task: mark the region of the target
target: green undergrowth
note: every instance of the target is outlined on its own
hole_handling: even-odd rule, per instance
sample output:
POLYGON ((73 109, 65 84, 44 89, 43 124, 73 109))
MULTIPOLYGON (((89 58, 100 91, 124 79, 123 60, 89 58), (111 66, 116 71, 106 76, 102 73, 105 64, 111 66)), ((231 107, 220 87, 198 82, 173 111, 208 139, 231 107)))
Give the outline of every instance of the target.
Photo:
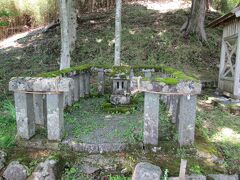
POLYGON ((232 174, 240 172, 240 168, 239 164, 240 160, 239 156, 240 152, 240 142, 239 138, 240 134, 239 128, 240 126, 240 117, 221 110, 221 108, 213 106, 211 111, 200 108, 197 114, 196 126, 197 130, 196 134, 196 145, 198 149, 202 151, 216 156, 225 159, 223 164, 225 169, 227 169, 228 173, 232 174))
POLYGON ((16 121, 15 108, 12 101, 11 101, 7 99, 2 102, 2 107, 0 107, 0 145, 0 149, 2 148, 4 149, 13 147, 15 143, 16 131, 16 121))

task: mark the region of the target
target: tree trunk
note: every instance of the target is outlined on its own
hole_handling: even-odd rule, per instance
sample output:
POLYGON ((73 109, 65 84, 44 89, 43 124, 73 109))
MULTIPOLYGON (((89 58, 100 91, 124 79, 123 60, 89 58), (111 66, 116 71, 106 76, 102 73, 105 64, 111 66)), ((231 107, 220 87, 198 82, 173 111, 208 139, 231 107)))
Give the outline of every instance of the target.
POLYGON ((205 19, 206 7, 206 0, 192 0, 191 13, 188 19, 184 24, 181 29, 181 32, 184 32, 184 36, 190 36, 188 35, 195 32, 202 41, 206 41, 207 39, 205 31, 204 23, 205 19))
POLYGON ((121 44, 121 16, 122 4, 122 0, 116 0, 116 9, 115 26, 115 52, 114 65, 116 66, 120 66, 120 60, 121 44))
POLYGON ((61 70, 70 67, 71 53, 73 50, 75 45, 76 37, 77 19, 77 15, 75 7, 75 0, 59 0, 60 6, 59 4, 60 10, 60 15, 61 33, 61 53, 60 68, 61 70))

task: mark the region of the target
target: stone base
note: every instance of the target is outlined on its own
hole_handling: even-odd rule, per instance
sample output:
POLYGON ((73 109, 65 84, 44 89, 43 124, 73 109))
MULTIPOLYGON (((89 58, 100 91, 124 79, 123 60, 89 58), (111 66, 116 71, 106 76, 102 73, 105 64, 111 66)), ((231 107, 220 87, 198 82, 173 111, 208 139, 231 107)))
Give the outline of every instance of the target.
POLYGON ((126 95, 111 95, 110 100, 111 103, 115 105, 120 105, 129 104, 130 102, 130 96, 126 95))

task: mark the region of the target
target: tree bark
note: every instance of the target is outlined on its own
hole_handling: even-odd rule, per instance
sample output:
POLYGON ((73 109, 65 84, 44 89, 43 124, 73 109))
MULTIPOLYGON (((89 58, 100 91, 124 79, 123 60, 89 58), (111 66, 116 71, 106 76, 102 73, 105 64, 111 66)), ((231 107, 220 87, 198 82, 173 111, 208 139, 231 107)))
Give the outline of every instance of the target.
POLYGON ((191 13, 187 20, 183 25, 181 29, 181 32, 184 32, 184 36, 188 36, 192 33, 196 33, 198 36, 202 41, 206 41, 207 39, 204 24, 205 20, 206 8, 206 0, 192 0, 191 13))
POLYGON ((61 53, 60 68, 61 70, 70 67, 71 53, 74 49, 76 38, 77 19, 77 15, 75 7, 75 0, 59 0, 60 13, 60 17, 61 31, 61 53))
POLYGON ((116 66, 120 66, 120 61, 121 45, 121 28, 122 30, 121 23, 121 16, 122 4, 122 0, 116 0, 116 9, 115 26, 115 52, 114 65, 116 66))

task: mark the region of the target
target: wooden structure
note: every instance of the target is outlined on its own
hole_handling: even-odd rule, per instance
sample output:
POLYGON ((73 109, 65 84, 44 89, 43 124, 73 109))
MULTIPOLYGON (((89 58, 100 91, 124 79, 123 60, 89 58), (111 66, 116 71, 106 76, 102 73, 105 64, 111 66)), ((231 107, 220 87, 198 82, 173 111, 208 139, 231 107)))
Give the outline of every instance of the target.
POLYGON ((239 99, 240 97, 240 37, 239 39, 240 33, 240 6, 238 6, 229 13, 215 20, 208 25, 208 27, 212 27, 223 26, 223 31, 222 42, 220 62, 219 72, 218 87, 219 91, 226 95, 230 97, 239 99))

